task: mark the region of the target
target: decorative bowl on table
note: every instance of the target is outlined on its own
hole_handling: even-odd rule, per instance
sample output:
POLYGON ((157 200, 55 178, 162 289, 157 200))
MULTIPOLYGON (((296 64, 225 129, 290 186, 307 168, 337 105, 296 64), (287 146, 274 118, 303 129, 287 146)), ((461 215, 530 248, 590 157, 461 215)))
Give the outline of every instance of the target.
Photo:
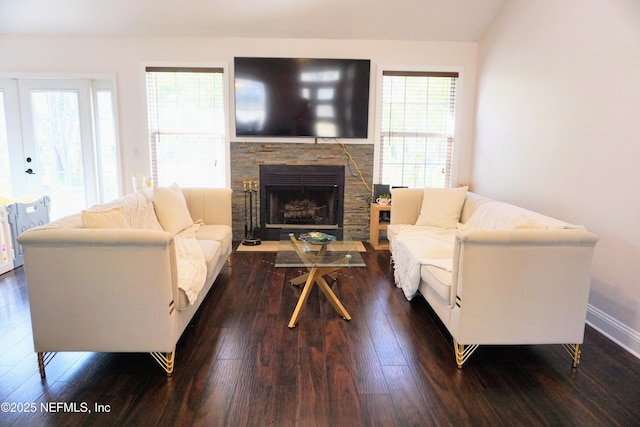
POLYGON ((298 239, 307 243, 319 245, 331 243, 337 241, 335 236, 320 232, 310 232, 306 233, 301 233, 298 239))

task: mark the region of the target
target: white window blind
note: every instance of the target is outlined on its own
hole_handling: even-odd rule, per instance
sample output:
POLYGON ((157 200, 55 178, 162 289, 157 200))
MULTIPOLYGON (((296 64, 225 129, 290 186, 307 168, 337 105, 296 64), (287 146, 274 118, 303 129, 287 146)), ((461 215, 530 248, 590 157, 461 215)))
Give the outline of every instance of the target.
POLYGON ((165 186, 175 182, 182 186, 199 187, 224 187, 226 166, 223 68, 180 68, 146 67, 151 172, 154 185, 165 186))
POLYGON ((451 187, 452 156, 454 147, 455 109, 456 84, 459 73, 449 72, 415 72, 383 71, 382 111, 380 153, 380 182, 396 186, 421 187, 451 187))

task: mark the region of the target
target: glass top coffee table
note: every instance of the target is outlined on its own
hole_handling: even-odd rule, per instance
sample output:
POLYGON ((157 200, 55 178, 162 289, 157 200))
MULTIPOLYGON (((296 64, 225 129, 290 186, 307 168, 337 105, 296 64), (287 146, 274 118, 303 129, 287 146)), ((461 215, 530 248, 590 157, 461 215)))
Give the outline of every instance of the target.
POLYGON ((329 301, 335 310, 339 314, 346 320, 351 320, 351 317, 335 294, 331 289, 324 276, 344 268, 367 266, 357 248, 356 244, 344 230, 337 229, 318 231, 297 229, 293 230, 283 229, 281 233, 275 265, 277 267, 302 267, 307 268, 308 272, 291 280, 290 284, 298 286, 305 284, 288 326, 292 328, 296 326, 299 316, 313 286, 317 284, 319 288, 329 301))

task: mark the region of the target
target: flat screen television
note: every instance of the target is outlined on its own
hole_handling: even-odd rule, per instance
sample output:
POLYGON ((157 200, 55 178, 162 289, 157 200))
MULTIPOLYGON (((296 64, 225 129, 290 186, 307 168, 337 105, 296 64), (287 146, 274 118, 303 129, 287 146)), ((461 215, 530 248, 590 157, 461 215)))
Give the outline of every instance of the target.
POLYGON ((356 59, 328 59, 236 57, 234 61, 235 117, 236 136, 340 138, 367 139, 368 129, 370 72, 370 60, 356 59))

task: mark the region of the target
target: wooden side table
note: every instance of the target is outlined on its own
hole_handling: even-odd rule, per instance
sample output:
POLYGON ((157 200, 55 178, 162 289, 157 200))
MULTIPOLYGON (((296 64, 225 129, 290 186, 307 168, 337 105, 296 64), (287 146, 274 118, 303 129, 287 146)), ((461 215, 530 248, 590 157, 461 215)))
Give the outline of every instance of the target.
POLYGON ((370 231, 369 242, 375 250, 389 249, 389 244, 388 240, 380 238, 380 232, 387 229, 389 222, 380 220, 380 212, 386 211, 390 212, 392 206, 388 205, 383 205, 376 203, 372 203, 370 209, 370 231))

